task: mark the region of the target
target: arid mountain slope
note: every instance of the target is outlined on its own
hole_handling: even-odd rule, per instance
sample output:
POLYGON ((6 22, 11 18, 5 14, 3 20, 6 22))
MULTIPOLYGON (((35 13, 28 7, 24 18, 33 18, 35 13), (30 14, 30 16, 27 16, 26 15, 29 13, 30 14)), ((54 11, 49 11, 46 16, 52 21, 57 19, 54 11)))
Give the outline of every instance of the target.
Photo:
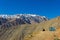
POLYGON ((58 18, 55 18, 51 20, 43 22, 39 24, 38 25, 34 31, 29 35, 25 36, 24 40, 60 40, 60 17, 56 17, 58 18))
POLYGON ((36 23, 28 24, 19 25, 19 23, 17 26, 17 24, 14 26, 12 26, 6 29, 0 29, 0 40, 60 40, 60 17, 58 17, 53 19, 45 21, 44 21, 40 23, 36 23))

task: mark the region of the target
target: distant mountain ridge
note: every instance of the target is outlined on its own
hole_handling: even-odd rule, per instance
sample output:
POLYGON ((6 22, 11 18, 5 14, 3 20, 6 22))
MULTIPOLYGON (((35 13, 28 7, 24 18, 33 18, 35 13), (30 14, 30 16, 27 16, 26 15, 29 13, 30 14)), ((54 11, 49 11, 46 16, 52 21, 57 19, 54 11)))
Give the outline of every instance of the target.
POLYGON ((19 14, 17 15, 0 15, 0 25, 2 25, 4 23, 12 21, 16 21, 16 23, 23 24, 27 23, 30 24, 34 22, 39 23, 43 21, 47 21, 48 20, 45 16, 41 16, 33 14, 19 14))
POLYGON ((20 18, 22 16, 28 17, 33 16, 31 17, 39 16, 43 18, 47 18, 44 16, 42 16, 34 14, 20 14, 10 15, 4 14, 6 15, 3 14, 1 15, 0 16, 0 17, 5 18, 20 18))

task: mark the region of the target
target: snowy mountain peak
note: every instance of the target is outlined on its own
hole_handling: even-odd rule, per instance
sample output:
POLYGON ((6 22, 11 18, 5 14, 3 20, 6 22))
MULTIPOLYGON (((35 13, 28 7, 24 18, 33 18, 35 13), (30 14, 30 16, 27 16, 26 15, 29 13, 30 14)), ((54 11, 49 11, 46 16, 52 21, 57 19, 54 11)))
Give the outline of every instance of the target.
MULTIPOLYGON (((0 15, 0 17, 5 18, 20 18, 21 16, 30 17, 35 17, 40 15, 30 14, 18 14, 16 15, 0 15)), ((42 18, 47 18, 44 16, 39 16, 42 18)))

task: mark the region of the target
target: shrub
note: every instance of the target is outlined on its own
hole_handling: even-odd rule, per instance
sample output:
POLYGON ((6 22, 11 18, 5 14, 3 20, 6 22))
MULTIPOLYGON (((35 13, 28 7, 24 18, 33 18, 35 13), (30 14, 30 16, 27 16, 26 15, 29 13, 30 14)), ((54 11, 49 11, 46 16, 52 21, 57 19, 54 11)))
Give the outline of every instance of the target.
POLYGON ((55 31, 57 29, 54 27, 49 27, 49 31, 55 31))

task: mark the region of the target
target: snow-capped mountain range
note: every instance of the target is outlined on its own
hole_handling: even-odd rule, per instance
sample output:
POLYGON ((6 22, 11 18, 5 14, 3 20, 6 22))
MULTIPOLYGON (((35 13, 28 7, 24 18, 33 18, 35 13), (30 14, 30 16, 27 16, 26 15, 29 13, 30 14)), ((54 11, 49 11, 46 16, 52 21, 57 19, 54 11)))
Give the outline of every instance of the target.
POLYGON ((36 22, 34 23, 39 23, 43 21, 47 21, 49 19, 44 16, 41 16, 33 14, 18 14, 16 15, 0 15, 0 25, 4 24, 2 23, 7 23, 14 22, 19 24, 23 24, 27 23, 30 24, 36 22))
MULTIPOLYGON (((30 17, 35 17, 40 15, 32 14, 22 14, 10 15, 4 14, 6 15, 3 14, 1 15, 0 16, 0 17, 5 18, 20 18, 21 16, 30 17)), ((44 16, 39 16, 42 18, 47 18, 44 16)))

